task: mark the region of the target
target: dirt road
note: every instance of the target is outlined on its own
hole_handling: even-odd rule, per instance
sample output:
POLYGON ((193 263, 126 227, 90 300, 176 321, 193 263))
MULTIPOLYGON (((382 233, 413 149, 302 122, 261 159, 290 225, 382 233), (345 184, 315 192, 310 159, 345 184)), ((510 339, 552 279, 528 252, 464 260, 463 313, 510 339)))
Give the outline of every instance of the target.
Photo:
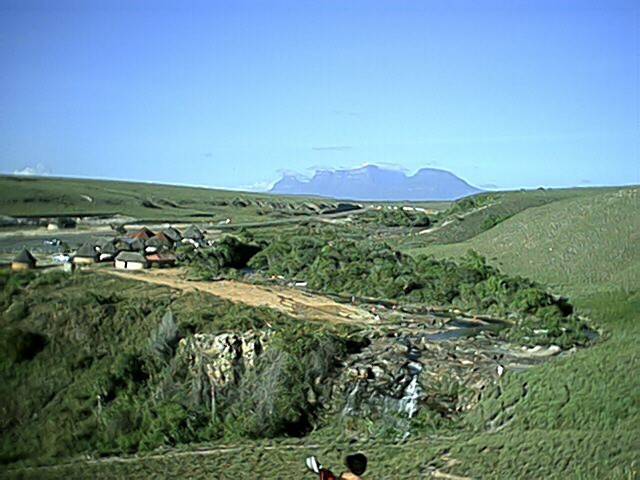
POLYGON ((151 270, 142 272, 129 272, 107 269, 102 272, 124 278, 151 283, 185 291, 196 290, 205 292, 236 303, 241 303, 254 307, 268 307, 300 319, 345 323, 370 324, 377 323, 371 313, 363 309, 350 305, 339 303, 323 296, 310 294, 291 288, 276 286, 261 286, 231 280, 211 281, 188 281, 183 278, 183 271, 176 269, 151 270))
MULTIPOLYGON (((424 234, 429 234, 439 230, 450 224, 455 222, 457 219, 446 219, 442 224, 422 230, 417 233, 421 235, 424 234)), ((488 204, 472 210, 461 215, 458 215, 457 218, 458 220, 463 219, 471 215, 486 209, 494 205, 495 204, 488 204)))

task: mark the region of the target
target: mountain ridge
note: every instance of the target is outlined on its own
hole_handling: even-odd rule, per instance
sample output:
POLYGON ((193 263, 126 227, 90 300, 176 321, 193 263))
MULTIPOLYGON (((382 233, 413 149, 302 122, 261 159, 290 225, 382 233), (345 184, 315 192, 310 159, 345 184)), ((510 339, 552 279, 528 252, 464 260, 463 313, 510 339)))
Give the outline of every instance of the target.
POLYGON ((442 201, 455 200, 482 191, 447 170, 424 167, 412 175, 407 175, 402 171, 383 168, 375 165, 366 165, 355 169, 317 170, 310 179, 301 179, 293 174, 286 174, 270 188, 269 193, 319 196, 353 200, 392 201, 408 200, 413 201, 442 201))

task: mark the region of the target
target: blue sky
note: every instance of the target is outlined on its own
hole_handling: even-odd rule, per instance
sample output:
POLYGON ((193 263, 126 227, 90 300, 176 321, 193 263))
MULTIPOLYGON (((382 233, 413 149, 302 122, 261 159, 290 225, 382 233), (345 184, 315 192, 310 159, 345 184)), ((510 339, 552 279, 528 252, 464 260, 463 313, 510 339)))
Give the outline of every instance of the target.
POLYGON ((502 188, 640 183, 640 1, 391 1, 327 0, 191 2, 135 1, 0 1, 0 171, 10 173, 25 169, 49 174, 130 179, 227 187, 258 187, 277 179, 283 170, 308 174, 317 168, 349 168, 367 163, 392 165, 410 172, 428 166, 448 169, 476 185, 502 188))

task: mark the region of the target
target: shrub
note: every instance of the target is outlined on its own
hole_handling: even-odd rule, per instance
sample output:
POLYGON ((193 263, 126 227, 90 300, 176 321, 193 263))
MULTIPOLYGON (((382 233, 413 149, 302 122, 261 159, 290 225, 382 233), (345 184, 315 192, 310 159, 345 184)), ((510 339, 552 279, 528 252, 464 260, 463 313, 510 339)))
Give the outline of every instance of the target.
POLYGON ((29 312, 27 304, 23 301, 14 301, 10 306, 5 312, 4 317, 10 322, 17 322, 27 317, 29 312))
POLYGON ((389 227, 427 227, 432 223, 430 219, 424 212, 408 211, 401 208, 385 208, 370 213, 364 217, 364 221, 383 225, 389 227))
POLYGON ((149 343, 151 352, 156 361, 161 364, 166 364, 173 356, 176 348, 180 339, 177 326, 175 322, 171 311, 167 311, 163 317, 159 326, 152 334, 149 343))
POLYGON ((302 370, 301 366, 293 355, 278 349, 273 349, 265 352, 254 369, 246 372, 238 388, 236 401, 232 404, 230 413, 227 421, 230 427, 240 436, 254 437, 272 437, 291 432, 300 427, 304 422, 306 401, 303 386, 300 381, 302 370))
POLYGON ((211 279, 221 274, 227 270, 245 268, 247 264, 260 250, 260 246, 235 236, 228 235, 224 237, 212 247, 196 249, 184 249, 179 252, 179 258, 181 262, 190 266, 191 273, 200 278, 205 279, 211 279))
MULTIPOLYGON (((486 259, 472 250, 457 262, 425 256, 415 258, 404 255, 383 243, 365 240, 361 241, 333 237, 329 231, 316 235, 302 233, 289 239, 276 239, 251 261, 253 266, 269 274, 283 275, 306 280, 311 289, 337 294, 415 302, 433 305, 453 305, 477 313, 504 315, 515 314, 521 320, 530 315, 536 316, 542 322, 552 321, 553 315, 563 319, 572 313, 572 306, 564 299, 556 299, 535 282, 519 277, 509 277, 487 263, 486 259)), ((549 334, 548 342, 552 340, 555 334, 549 334)))

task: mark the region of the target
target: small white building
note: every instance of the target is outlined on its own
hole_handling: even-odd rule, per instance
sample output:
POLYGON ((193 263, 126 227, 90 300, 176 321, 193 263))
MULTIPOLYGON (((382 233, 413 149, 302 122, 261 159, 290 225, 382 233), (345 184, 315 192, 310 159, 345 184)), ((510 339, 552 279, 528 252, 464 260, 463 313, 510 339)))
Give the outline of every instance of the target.
POLYGON ((115 268, 119 269, 130 270, 140 270, 148 268, 149 264, 147 260, 144 255, 138 252, 127 252, 125 251, 118 254, 115 259, 115 268))

